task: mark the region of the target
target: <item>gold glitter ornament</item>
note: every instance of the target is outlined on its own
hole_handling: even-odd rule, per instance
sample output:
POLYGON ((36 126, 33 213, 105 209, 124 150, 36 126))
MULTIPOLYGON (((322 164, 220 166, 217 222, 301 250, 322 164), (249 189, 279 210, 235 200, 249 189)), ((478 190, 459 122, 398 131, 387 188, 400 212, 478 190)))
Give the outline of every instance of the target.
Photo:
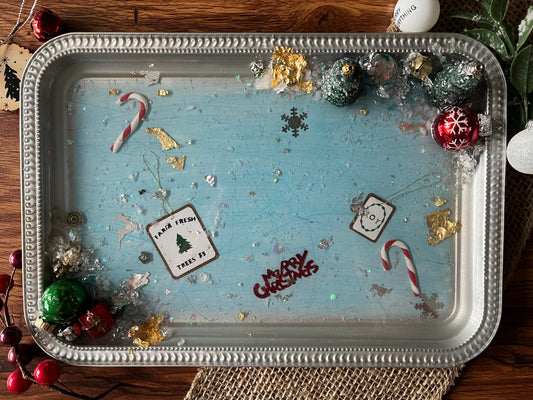
POLYGON ((109 90, 109 95, 115 95, 115 96, 119 94, 120 91, 118 89, 114 88, 110 89, 109 90))
POLYGON ((428 77, 433 71, 433 64, 430 58, 422 55, 418 55, 410 61, 410 65, 411 75, 418 79, 425 81, 429 79, 428 77))
POLYGON ((283 46, 276 46, 271 58, 272 60, 272 78, 271 85, 274 89, 281 83, 285 84, 290 87, 297 86, 308 94, 312 91, 313 87, 312 82, 304 81, 304 77, 305 73, 308 69, 307 63, 307 59, 304 55, 296 53, 292 48, 283 46))
POLYGON ((178 158, 172 157, 170 157, 166 158, 166 161, 174 168, 180 170, 184 170, 185 156, 183 155, 178 158))
POLYGON ((181 146, 176 142, 162 129, 158 127, 154 127, 152 128, 147 128, 146 131, 149 134, 156 136, 160 143, 163 151, 169 150, 173 148, 178 148, 181 146))
POLYGON ((445 239, 450 237, 460 230, 462 226, 459 222, 449 220, 450 213, 450 209, 446 209, 434 212, 426 216, 426 223, 430 230, 428 238, 428 243, 430 246, 434 246, 438 244, 445 239))
POLYGON ((167 96, 169 93, 170 92, 166 89, 159 89, 157 92, 157 96, 167 96))
POLYGON ((160 326, 164 319, 163 315, 159 314, 151 317, 139 327, 135 325, 131 327, 128 333, 128 337, 133 338, 133 343, 143 348, 147 348, 151 345, 157 345, 165 339, 165 336, 161 330, 160 326))

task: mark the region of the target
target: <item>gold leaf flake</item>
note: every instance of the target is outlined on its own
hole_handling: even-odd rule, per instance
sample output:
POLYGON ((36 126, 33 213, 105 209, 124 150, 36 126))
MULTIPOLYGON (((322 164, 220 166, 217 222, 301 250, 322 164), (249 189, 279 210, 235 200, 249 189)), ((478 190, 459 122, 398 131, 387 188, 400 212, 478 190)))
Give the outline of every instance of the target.
POLYGON ((180 170, 184 170, 185 156, 183 155, 178 158, 172 157, 170 157, 166 158, 166 161, 174 168, 180 170))
POLYGON ((162 150, 165 151, 174 148, 178 148, 181 146, 176 142, 162 129, 158 127, 154 127, 152 128, 147 128, 146 131, 149 134, 156 136, 160 143, 162 147, 162 150))
POLYGON ((165 339, 165 336, 161 330, 160 325, 163 322, 164 318, 160 313, 159 315, 150 317, 147 321, 143 323, 140 327, 135 325, 131 327, 128 333, 128 337, 133 337, 133 343, 141 347, 146 348, 152 345, 157 345, 165 339))
POLYGON ((434 246, 438 244, 445 239, 450 237, 460 230, 462 226, 459 222, 449 220, 450 213, 450 209, 444 209, 433 213, 426 216, 426 221, 427 225, 430 229, 428 239, 427 238, 429 246, 434 246))
POLYGON ((113 89, 109 89, 109 95, 115 95, 115 96, 119 94, 121 92, 116 88, 111 88, 113 89))
POLYGON ((282 83, 288 86, 297 86, 309 94, 313 88, 313 83, 304 80, 305 73, 308 69, 307 63, 307 59, 304 55, 296 53, 292 48, 283 46, 276 46, 275 50, 271 58, 273 62, 272 65, 272 77, 271 85, 274 89, 278 84, 282 83))
POLYGON ((438 198, 432 197, 430 200, 435 203, 436 206, 439 207, 443 206, 447 201, 447 200, 442 198, 438 198))

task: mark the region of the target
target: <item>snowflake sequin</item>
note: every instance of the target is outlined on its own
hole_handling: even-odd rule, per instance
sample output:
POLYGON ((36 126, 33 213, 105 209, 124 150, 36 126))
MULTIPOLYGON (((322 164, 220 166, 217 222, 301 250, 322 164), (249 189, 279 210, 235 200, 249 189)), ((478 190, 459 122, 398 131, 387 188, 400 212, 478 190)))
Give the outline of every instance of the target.
POLYGON ((292 136, 297 137, 299 136, 299 131, 305 131, 309 128, 307 124, 303 122, 308 116, 306 112, 298 113, 298 108, 292 107, 290 115, 284 114, 280 118, 287 123, 281 128, 283 132, 293 131, 292 136))

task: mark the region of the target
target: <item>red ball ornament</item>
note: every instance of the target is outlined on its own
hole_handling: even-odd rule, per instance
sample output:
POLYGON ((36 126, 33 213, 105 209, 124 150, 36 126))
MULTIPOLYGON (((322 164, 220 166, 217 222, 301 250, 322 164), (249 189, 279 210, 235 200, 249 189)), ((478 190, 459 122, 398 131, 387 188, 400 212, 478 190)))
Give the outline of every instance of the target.
POLYGON ((433 124, 432 131, 432 135, 435 141, 446 150, 450 150, 459 151, 475 144, 479 137, 479 120, 476 113, 467 108, 452 106, 443 111, 436 119, 433 124))
POLYGON ((34 377, 38 384, 42 386, 50 386, 57 382, 61 374, 61 366, 57 361, 49 359, 42 361, 35 367, 34 372, 34 377))
POLYGON ((44 8, 40 11, 36 13, 31 23, 31 27, 36 38, 42 41, 47 40, 61 33, 62 27, 62 23, 61 18, 49 9, 44 8))
POLYGON ((8 376, 7 383, 7 387, 10 392, 14 394, 19 394, 23 393, 28 390, 32 386, 32 382, 23 378, 21 371, 17 369, 8 376))

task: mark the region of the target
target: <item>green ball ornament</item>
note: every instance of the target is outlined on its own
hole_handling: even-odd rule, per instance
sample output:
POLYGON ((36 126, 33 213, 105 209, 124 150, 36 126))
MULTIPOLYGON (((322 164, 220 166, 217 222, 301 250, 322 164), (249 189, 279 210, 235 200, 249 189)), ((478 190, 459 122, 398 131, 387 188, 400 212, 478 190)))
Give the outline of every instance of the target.
POLYGON ((90 301, 90 297, 84 285, 77 281, 73 280, 58 280, 49 286, 44 292, 41 299, 42 309, 42 319, 46 322, 56 324, 68 324, 75 320, 78 315, 84 311, 90 301))
POLYGON ((463 61, 461 62, 449 65, 435 75, 429 87, 429 95, 432 102, 437 106, 443 108, 454 105, 462 105, 474 92, 484 75, 484 65, 476 61, 473 62, 463 61))
POLYGON ((336 106, 341 107, 355 102, 362 90, 363 86, 363 74, 356 61, 346 57, 338 60, 334 63, 330 69, 325 72, 322 78, 322 91, 325 99, 336 106))

